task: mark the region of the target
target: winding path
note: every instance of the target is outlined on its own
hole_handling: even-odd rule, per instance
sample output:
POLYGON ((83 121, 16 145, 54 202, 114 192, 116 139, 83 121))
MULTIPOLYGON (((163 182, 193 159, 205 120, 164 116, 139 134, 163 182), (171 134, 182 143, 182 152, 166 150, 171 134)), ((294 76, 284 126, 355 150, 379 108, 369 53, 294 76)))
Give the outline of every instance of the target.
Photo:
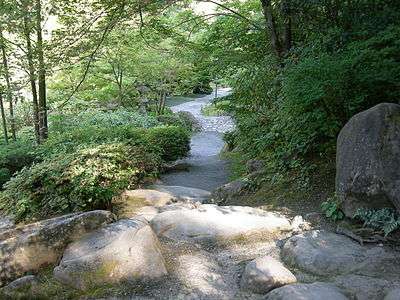
MULTIPOLYGON (((190 156, 182 161, 190 165, 189 171, 183 171, 168 173, 161 177, 162 182, 166 185, 192 187, 211 191, 220 186, 228 182, 228 169, 227 161, 221 159, 219 154, 224 146, 222 138, 223 133, 230 131, 235 127, 233 121, 229 116, 207 117, 201 114, 201 109, 214 99, 214 94, 193 100, 187 97, 192 101, 185 102, 171 107, 174 112, 186 111, 192 113, 202 126, 202 131, 193 136, 191 142, 191 149, 190 156)), ((219 97, 225 96, 230 93, 230 89, 221 89, 218 94, 219 97)))

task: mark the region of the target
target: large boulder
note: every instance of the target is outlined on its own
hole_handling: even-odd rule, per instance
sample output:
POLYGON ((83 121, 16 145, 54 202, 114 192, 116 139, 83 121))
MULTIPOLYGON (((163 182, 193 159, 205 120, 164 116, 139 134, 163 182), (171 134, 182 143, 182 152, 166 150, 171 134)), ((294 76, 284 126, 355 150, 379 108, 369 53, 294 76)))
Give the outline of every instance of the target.
POLYGON ((245 289, 249 290, 255 293, 263 294, 267 293, 273 289, 289 284, 296 283, 297 281, 296 277, 280 262, 273 258, 269 256, 265 256, 253 260, 248 263, 245 268, 241 281, 241 287, 245 289))
POLYGON ((287 240, 282 250, 282 258, 287 264, 312 274, 326 277, 357 272, 357 274, 363 275, 385 277, 393 279, 399 277, 398 271, 400 268, 399 253, 392 250, 377 246, 362 246, 349 238, 345 236, 325 231, 315 230, 294 236, 287 240))
POLYGON ((71 214, 19 227, 0 233, 0 287, 11 281, 22 276, 28 272, 37 272, 44 266, 55 264, 60 258, 68 243, 80 237, 84 234, 113 221, 113 215, 107 211, 92 211, 90 212, 71 214))
POLYGON ((125 219, 99 229, 70 244, 66 250, 59 265, 54 270, 54 275, 56 279, 65 284, 84 290, 93 287, 105 284, 116 284, 126 282, 144 281, 148 280, 152 281, 158 279, 167 274, 163 257, 161 253, 159 242, 157 238, 146 221, 141 219, 125 219))
POLYGON ((311 284, 296 284, 288 285, 274 290, 267 295, 265 299, 268 300, 322 300, 320 299, 329 300, 347 300, 348 298, 343 294, 341 290, 336 287, 332 285, 320 282, 316 282, 311 284))
POLYGON ((151 225, 157 235, 167 237, 176 240, 196 241, 203 242, 207 241, 216 242, 220 242, 240 238, 261 238, 285 231, 290 231, 292 227, 289 221, 286 217, 280 215, 249 207, 235 206, 219 206, 208 204, 204 204, 191 208, 186 208, 177 210, 165 211, 155 216, 151 223, 151 225))
POLYGON ((352 217, 358 208, 364 207, 376 209, 395 206, 400 213, 400 105, 388 103, 382 103, 370 109, 353 116, 341 131, 338 138, 337 149, 337 159, 336 192, 343 204, 344 211, 347 216, 352 217))

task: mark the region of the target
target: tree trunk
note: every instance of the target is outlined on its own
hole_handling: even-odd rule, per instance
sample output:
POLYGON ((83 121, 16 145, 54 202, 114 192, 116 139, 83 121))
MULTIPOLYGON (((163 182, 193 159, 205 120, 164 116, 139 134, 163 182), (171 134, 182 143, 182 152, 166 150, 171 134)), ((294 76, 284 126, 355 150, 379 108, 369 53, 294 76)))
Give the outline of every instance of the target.
POLYGON ((162 92, 161 104, 161 108, 160 113, 163 114, 164 114, 165 107, 166 101, 166 95, 167 95, 165 91, 162 92))
POLYGON ((267 24, 267 37, 270 39, 271 45, 279 60, 282 58, 282 50, 281 43, 279 39, 276 27, 276 25, 274 17, 272 13, 271 0, 261 0, 262 7, 263 11, 263 14, 267 24))
POLYGON ((9 71, 8 64, 6 49, 4 40, 2 28, 0 26, 0 45, 2 53, 2 57, 4 72, 4 78, 6 82, 7 91, 6 94, 7 100, 9 104, 10 121, 12 138, 15 142, 16 138, 16 132, 13 103, 12 95, 12 91, 9 71))
POLYGON ((292 46, 292 25, 291 16, 288 14, 286 17, 285 25, 284 38, 284 45, 285 49, 284 50, 284 54, 286 54, 291 50, 292 46))
POLYGON ((29 26, 29 22, 28 18, 24 15, 24 33, 26 42, 27 50, 28 69, 30 85, 31 85, 32 98, 33 108, 33 113, 34 127, 36 139, 37 143, 41 144, 41 137, 39 129, 40 127, 39 120, 39 112, 38 97, 36 85, 36 78, 33 57, 33 51, 30 38, 30 33, 31 31, 29 26))
POLYGON ((44 61, 43 42, 41 20, 41 0, 36 0, 36 22, 37 44, 36 50, 37 52, 39 65, 38 68, 38 79, 39 97, 38 101, 39 107, 39 132, 41 140, 45 140, 48 135, 47 107, 46 90, 46 69, 44 61))
POLYGON ((8 140, 7 125, 6 118, 4 110, 2 94, 0 92, 0 108, 2 121, 3 131, 5 142, 7 144, 8 144, 8 140))

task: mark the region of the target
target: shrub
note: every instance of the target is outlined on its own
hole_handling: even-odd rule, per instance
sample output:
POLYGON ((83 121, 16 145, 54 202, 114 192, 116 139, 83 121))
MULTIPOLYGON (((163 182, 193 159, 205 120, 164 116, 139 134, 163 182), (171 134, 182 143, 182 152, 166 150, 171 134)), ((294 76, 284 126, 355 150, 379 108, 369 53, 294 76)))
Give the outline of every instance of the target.
POLYGON ((148 128, 160 125, 156 118, 152 116, 140 114, 139 112, 120 109, 111 111, 109 110, 90 109, 72 114, 71 113, 54 115, 50 117, 51 132, 63 132, 72 130, 78 127, 82 128, 95 126, 99 128, 104 128, 120 126, 125 126, 141 128, 148 128))
POLYGON ((173 161, 182 158, 186 156, 190 149, 190 137, 188 131, 181 127, 169 126, 163 127, 155 127, 148 130, 146 142, 150 145, 157 145, 160 150, 160 155, 163 160, 168 161, 173 161))
POLYGON ((33 144, 32 142, 25 140, 19 140, 19 141, 11 143, 7 145, 0 145, 0 188, 6 182, 7 182, 14 173, 20 170, 24 167, 29 165, 33 163, 34 158, 34 154, 32 150, 33 144))
POLYGON ((156 175, 160 164, 160 159, 158 155, 146 151, 141 148, 122 143, 114 143, 85 148, 74 153, 60 155, 24 169, 5 185, 5 189, 0 196, 0 209, 6 213, 14 215, 17 220, 36 218, 44 218, 65 213, 86 210, 110 208, 112 198, 124 189, 136 187, 138 183, 146 177, 156 175))
POLYGON ((160 115, 156 118, 163 124, 169 126, 177 126, 182 127, 189 131, 192 131, 192 126, 187 120, 183 119, 180 115, 175 114, 173 115, 160 115))
POLYGON ((48 140, 37 148, 36 155, 43 159, 63 153, 70 153, 84 146, 95 145, 105 143, 124 142, 144 148, 149 152, 159 153, 164 160, 174 160, 186 156, 189 150, 190 137, 188 131, 181 127, 171 126, 163 126, 146 129, 144 128, 136 128, 126 125, 120 126, 99 128, 98 126, 78 127, 72 130, 63 133, 51 135, 48 140))

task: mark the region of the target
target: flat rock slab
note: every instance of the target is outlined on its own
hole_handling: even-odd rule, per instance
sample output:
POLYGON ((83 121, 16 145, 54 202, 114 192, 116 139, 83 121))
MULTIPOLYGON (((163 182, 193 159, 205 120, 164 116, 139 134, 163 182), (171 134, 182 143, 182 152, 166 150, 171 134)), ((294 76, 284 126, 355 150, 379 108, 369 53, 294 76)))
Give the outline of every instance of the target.
POLYGON ((295 284, 287 285, 283 287, 276 289, 267 294, 266 300, 327 300, 347 300, 348 298, 344 295, 342 291, 336 287, 332 285, 320 282, 316 282, 311 284, 295 284))
POLYGON ((397 289, 394 289, 388 292, 385 297, 384 300, 400 300, 400 288, 395 288, 397 289))
POLYGON ((2 216, 0 214, 0 233, 13 228, 15 225, 11 218, 2 216))
POLYGON ((152 185, 154 186, 150 186, 150 188, 160 192, 166 193, 170 194, 174 201, 185 201, 198 202, 202 203, 210 198, 211 194, 210 192, 205 190, 194 188, 179 186, 156 185, 152 185))
MULTIPOLYGON (((390 282, 384 279, 365 276, 357 275, 344 275, 335 278, 334 284, 341 288, 356 299, 359 300, 378 300, 383 299, 386 294, 397 287, 398 289, 400 286, 400 282, 398 283, 390 282)), ((398 295, 400 300, 400 293, 399 295, 398 295)))
POLYGON ((0 287, 24 275, 28 272, 38 272, 42 267, 56 263, 60 258, 68 243, 79 238, 84 234, 113 221, 114 217, 109 211, 92 211, 90 212, 71 214, 11 229, 0 233, 0 287))
POLYGON ((210 192, 200 189, 176 186, 153 185, 150 189, 144 189, 128 190, 122 193, 120 202, 116 203, 118 208, 118 216, 124 218, 129 218, 138 215, 144 215, 149 222, 160 208, 179 202, 180 203, 195 203, 199 202, 202 203, 210 197, 210 192))
POLYGON ((259 238, 266 237, 285 231, 290 231, 292 228, 288 219, 280 215, 249 207, 235 206, 218 206, 210 204, 203 204, 191 209, 184 209, 168 211, 163 212, 155 216, 151 222, 151 226, 157 235, 166 237, 175 240, 180 240, 204 242, 208 241, 213 242, 223 242, 227 240, 247 238, 259 238))
POLYGON ((236 283, 234 282, 229 282, 229 279, 233 280, 234 279, 224 275, 224 269, 221 267, 210 253, 201 250, 200 252, 180 255, 177 260, 177 267, 175 274, 183 285, 186 293, 185 299, 234 299, 236 290, 235 289, 236 283))
POLYGON ((282 258, 285 262, 302 270, 316 275, 327 276, 332 276, 344 274, 355 273, 363 275, 375 275, 381 277, 399 277, 398 270, 400 270, 399 253, 377 246, 362 246, 345 236, 337 234, 331 232, 315 230, 311 231, 291 237, 285 244, 282 251, 282 258))
POLYGON ((245 289, 249 290, 255 293, 263 294, 267 293, 273 289, 289 284, 296 283, 297 281, 296 277, 280 262, 273 258, 269 256, 265 256, 253 260, 248 263, 245 268, 241 281, 241 287, 245 289))
POLYGON ((157 238, 146 221, 138 219, 122 220, 99 229, 87 235, 68 246, 59 265, 54 270, 54 277, 61 282, 83 290, 91 287, 109 283, 113 284, 128 281, 145 281, 157 279, 167 274, 163 257, 160 250, 160 246, 157 238))

